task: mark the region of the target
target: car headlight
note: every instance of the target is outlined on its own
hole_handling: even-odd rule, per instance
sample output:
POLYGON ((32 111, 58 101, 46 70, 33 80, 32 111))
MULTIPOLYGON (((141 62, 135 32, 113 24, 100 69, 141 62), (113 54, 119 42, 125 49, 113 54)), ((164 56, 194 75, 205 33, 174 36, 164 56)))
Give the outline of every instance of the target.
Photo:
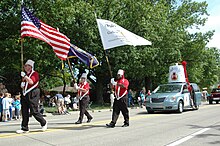
POLYGON ((149 102, 150 100, 151 99, 147 97, 146 100, 146 102, 149 102))
POLYGON ((170 101, 174 102, 176 99, 175 95, 174 97, 172 97, 171 96, 170 101))
POLYGON ((176 99, 176 97, 174 96, 172 97, 168 97, 164 100, 170 102, 174 102, 176 99))

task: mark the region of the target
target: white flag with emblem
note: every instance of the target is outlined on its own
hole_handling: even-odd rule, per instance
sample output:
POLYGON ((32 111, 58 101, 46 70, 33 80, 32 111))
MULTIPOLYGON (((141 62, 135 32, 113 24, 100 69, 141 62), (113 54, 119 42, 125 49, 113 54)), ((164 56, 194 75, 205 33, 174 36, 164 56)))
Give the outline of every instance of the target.
POLYGON ((108 49, 120 46, 127 45, 137 46, 140 45, 151 45, 151 42, 129 31, 114 23, 110 21, 102 19, 97 19, 97 21, 98 27, 102 42, 103 46, 105 50, 108 49))

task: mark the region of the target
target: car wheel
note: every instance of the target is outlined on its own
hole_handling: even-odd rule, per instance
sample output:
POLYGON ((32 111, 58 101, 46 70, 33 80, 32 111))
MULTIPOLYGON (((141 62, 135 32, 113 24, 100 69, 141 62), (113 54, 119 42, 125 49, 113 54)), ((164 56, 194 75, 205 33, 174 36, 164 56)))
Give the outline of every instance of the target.
POLYGON ((216 104, 220 103, 218 102, 220 101, 216 101, 216 104))
POLYGON ((148 113, 149 114, 153 114, 154 112, 154 111, 148 108, 146 108, 148 113))
POLYGON ((181 101, 179 101, 178 106, 178 111, 176 112, 181 113, 183 112, 183 102, 181 101))
POLYGON ((148 114, 153 114, 155 112, 152 110, 148 110, 148 114))
POLYGON ((209 104, 213 104, 212 100, 209 100, 209 104))

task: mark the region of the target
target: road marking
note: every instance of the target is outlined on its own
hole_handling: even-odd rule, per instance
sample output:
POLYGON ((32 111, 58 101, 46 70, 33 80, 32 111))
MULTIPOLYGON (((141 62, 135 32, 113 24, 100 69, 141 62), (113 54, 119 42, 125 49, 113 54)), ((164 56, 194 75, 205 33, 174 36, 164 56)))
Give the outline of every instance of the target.
MULTIPOLYGON (((89 123, 89 124, 87 123, 78 125, 72 124, 71 124, 67 126, 63 125, 65 126, 55 128, 51 129, 53 128, 48 128, 48 130, 44 132, 40 132, 40 129, 35 129, 30 131, 30 133, 26 134, 16 134, 16 133, 12 131, 11 133, 0 133, 0 139, 5 138, 17 137, 26 135, 35 134, 45 133, 49 132, 53 132, 57 131, 64 130, 71 128, 75 128, 79 127, 96 125, 104 124, 104 125, 110 121, 111 119, 107 120, 103 120, 89 123)), ((153 117, 162 115, 160 114, 145 114, 143 115, 133 116, 131 117, 130 115, 130 121, 133 121, 141 119, 142 119, 153 117)), ((209 106, 202 106, 201 109, 211 107, 209 106)), ((124 119, 119 119, 118 122, 120 122, 124 119)), ((17 123, 16 123, 12 123, 10 124, 17 125, 17 123)), ((56 120, 58 119, 54 119, 51 121, 56 120)))
MULTIPOLYGON (((100 125, 100 124, 105 126, 105 124, 109 122, 111 119, 107 120, 105 120, 97 121, 89 123, 85 123, 77 125, 73 123, 74 124, 67 125, 67 126, 65 125, 61 127, 53 128, 49 128, 44 132, 41 131, 41 129, 33 129, 33 130, 31 129, 29 133, 22 134, 18 134, 14 132, 9 133, 5 134, 0 134, 0 139, 5 138, 9 138, 22 136, 35 134, 40 134, 44 133, 53 132, 57 131, 64 130, 72 128, 84 127, 87 126, 100 125)), ((155 114, 149 115, 145 114, 147 115, 141 115, 130 117, 130 121, 134 121, 136 120, 148 118, 158 116, 162 114, 155 114)), ((117 122, 121 122, 124 120, 120 118, 117 122)))
POLYGON ((190 139, 200 134, 201 134, 210 129, 211 128, 206 128, 202 129, 194 133, 187 136, 172 143, 165 146, 176 146, 184 142, 185 142, 190 139))

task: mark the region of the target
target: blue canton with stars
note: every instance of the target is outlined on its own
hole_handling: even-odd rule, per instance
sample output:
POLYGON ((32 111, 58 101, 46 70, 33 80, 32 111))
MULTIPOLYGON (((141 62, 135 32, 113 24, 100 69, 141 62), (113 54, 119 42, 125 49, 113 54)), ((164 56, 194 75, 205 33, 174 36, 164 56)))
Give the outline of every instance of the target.
POLYGON ((39 19, 32 15, 32 14, 27 8, 23 7, 22 8, 22 21, 27 21, 32 22, 39 30, 41 26, 39 19))

